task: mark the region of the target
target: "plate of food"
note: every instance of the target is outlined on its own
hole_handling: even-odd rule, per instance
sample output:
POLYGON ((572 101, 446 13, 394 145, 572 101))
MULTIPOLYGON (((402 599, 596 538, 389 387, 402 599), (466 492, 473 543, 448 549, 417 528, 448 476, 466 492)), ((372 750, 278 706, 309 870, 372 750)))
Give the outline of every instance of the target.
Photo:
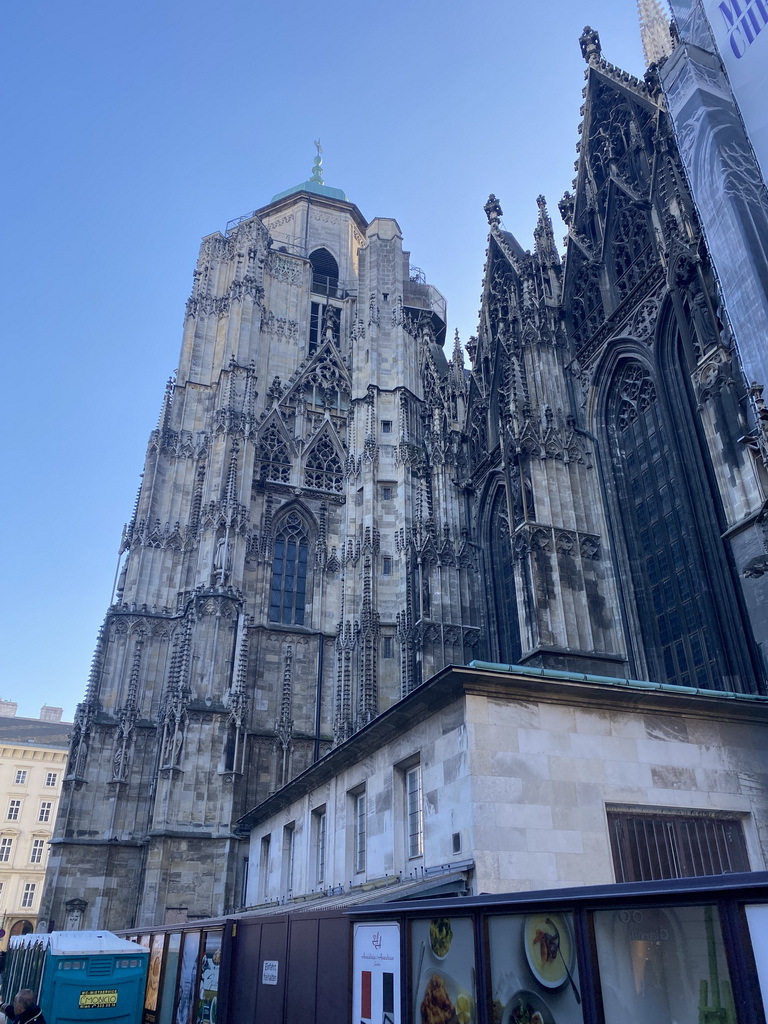
POLYGON ((547 1005, 539 995, 529 990, 518 990, 506 1005, 502 1019, 502 1024, 554 1024, 554 1019, 547 1005))
POLYGON ((471 994, 456 983, 454 979, 439 970, 427 970, 421 977, 417 991, 416 1008, 416 1022, 423 1024, 446 1024, 450 1021, 454 1024, 474 1024, 474 1000, 471 994))
POLYGON ((526 918, 523 931, 524 950, 528 965, 534 977, 543 987, 554 990, 565 985, 573 974, 574 960, 574 944, 570 926, 565 916, 559 914, 532 914, 526 918))
POLYGON ((429 932, 430 946, 433 954, 439 960, 444 960, 450 949, 453 936, 450 919, 448 918, 438 918, 430 920, 429 932))

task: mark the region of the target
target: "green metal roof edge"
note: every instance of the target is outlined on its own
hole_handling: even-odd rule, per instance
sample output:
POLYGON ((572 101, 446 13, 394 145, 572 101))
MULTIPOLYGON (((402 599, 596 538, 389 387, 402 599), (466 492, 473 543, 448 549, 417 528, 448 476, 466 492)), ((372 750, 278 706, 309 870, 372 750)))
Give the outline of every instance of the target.
POLYGON ((343 190, 330 187, 312 180, 308 180, 300 184, 273 196, 270 202, 273 203, 294 194, 302 192, 307 192, 342 201, 350 202, 343 190))
POLYGON ((568 671, 473 660, 466 667, 487 671, 511 674, 533 675, 544 678, 559 679, 622 687, 647 691, 656 691, 713 697, 737 698, 741 700, 754 700, 760 702, 768 702, 768 696, 733 691, 691 687, 681 685, 598 675, 568 671))

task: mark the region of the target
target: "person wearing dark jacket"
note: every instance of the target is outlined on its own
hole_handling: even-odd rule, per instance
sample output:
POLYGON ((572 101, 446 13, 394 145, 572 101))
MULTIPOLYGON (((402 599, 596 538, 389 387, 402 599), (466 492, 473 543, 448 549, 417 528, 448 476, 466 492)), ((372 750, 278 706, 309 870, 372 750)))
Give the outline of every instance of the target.
POLYGON ((41 1008, 37 1005, 34 992, 30 989, 21 989, 16 995, 12 1004, 7 1005, 3 1009, 9 1024, 29 1024, 33 1021, 37 1024, 46 1024, 41 1008))

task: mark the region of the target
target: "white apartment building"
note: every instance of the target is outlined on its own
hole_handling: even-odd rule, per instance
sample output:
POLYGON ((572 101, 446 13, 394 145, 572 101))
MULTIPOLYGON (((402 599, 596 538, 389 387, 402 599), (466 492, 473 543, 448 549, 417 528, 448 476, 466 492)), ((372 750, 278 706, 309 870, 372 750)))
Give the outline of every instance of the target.
POLYGON ((3 699, 0 703, 0 928, 5 932, 0 939, 0 949, 6 948, 10 936, 36 930, 40 899, 67 760, 68 738, 73 724, 61 721, 62 709, 44 706, 38 719, 16 717, 17 704, 3 699))

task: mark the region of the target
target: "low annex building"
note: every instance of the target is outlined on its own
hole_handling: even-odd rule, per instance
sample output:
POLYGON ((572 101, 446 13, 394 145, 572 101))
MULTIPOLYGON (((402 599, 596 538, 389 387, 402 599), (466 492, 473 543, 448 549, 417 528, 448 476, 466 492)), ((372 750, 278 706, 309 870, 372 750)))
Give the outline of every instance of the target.
POLYGON ((768 844, 765 777, 768 699, 572 673, 473 662, 469 667, 447 667, 243 817, 238 827, 250 833, 250 870, 244 906, 317 900, 335 904, 452 892, 464 894, 493 893, 765 869, 768 844))

